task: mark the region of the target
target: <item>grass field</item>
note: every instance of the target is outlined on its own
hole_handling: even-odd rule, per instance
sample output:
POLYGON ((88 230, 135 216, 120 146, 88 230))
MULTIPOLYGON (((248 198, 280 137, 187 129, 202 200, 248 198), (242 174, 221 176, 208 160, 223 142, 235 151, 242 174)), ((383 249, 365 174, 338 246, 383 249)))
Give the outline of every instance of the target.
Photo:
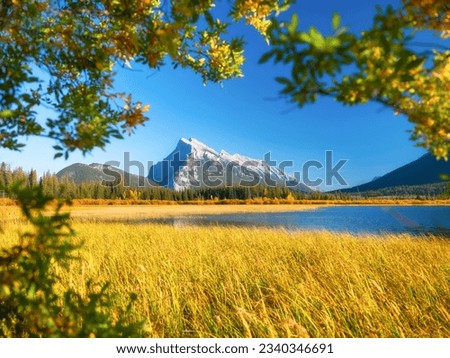
MULTIPOLYGON (((450 337, 450 240, 436 237, 414 237, 407 235, 359 236, 326 232, 285 231, 280 229, 270 229, 223 227, 188 227, 178 228, 167 225, 151 224, 132 225, 125 222, 103 223, 108 216, 105 208, 99 208, 98 215, 75 208, 73 225, 77 233, 75 240, 84 242, 83 248, 78 251, 79 259, 72 262, 68 269, 57 268, 61 277, 61 287, 71 287, 83 293, 86 281, 91 278, 96 282, 111 281, 111 290, 117 293, 117 307, 125 308, 130 293, 136 293, 135 316, 146 320, 147 336, 155 337, 450 337)), ((17 232, 23 229, 23 223, 16 219, 15 208, 2 209, 4 233, 0 234, 2 245, 12 245, 17 239, 17 232)), ((139 215, 120 207, 114 216, 139 215)), ((183 214, 196 213, 204 209, 188 207, 183 214)), ((159 211, 157 207, 152 215, 166 215, 165 210, 159 211)))
MULTIPOLYGON (((148 207, 168 207, 172 208, 186 206, 191 208, 185 210, 195 210, 194 207, 200 207, 205 206, 211 208, 218 206, 236 208, 232 210, 268 210, 266 209, 248 209, 250 207, 256 207, 267 206, 273 208, 283 207, 285 208, 294 207, 298 208, 312 206, 343 205, 417 205, 450 206, 450 199, 435 199, 387 198, 362 198, 325 200, 321 199, 316 200, 312 199, 293 200, 287 199, 254 198, 245 200, 234 199, 189 201, 151 200, 111 199, 76 199, 72 200, 73 208, 78 208, 83 211, 88 207, 96 206, 103 207, 131 207, 135 206, 148 207), (248 208, 246 209, 235 209, 242 206, 248 208)), ((0 207, 15 206, 17 201, 7 198, 0 198, 0 207)), ((285 210, 295 210, 293 209, 282 209, 285 210)))

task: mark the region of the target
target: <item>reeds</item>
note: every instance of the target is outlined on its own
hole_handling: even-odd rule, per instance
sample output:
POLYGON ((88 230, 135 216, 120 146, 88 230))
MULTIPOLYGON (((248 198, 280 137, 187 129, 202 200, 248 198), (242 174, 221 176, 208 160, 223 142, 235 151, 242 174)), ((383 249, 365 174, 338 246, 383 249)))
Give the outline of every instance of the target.
MULTIPOLYGON (((138 316, 147 321, 147 336, 155 337, 450 337, 450 241, 444 238, 403 235, 364 235, 356 236, 344 233, 301 231, 294 232, 277 229, 223 227, 177 227, 155 224, 134 225, 123 223, 75 222, 76 240, 85 242, 77 260, 72 261, 67 269, 58 268, 62 287, 71 287, 82 293, 85 281, 111 282, 111 291, 116 293, 116 306, 122 310, 127 304, 130 294, 136 294, 135 308, 138 316)), ((23 229, 20 222, 12 221, 4 225, 4 232, 0 236, 2 245, 11 245, 17 238, 16 232, 23 229)))

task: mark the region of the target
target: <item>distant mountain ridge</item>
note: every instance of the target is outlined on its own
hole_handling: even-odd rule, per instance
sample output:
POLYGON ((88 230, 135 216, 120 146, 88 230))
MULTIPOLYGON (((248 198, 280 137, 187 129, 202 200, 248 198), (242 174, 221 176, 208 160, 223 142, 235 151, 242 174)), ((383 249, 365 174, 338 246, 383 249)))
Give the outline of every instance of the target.
POLYGON ((312 191, 309 187, 297 181, 294 177, 287 174, 277 167, 271 166, 264 161, 252 158, 239 154, 231 154, 223 150, 218 152, 205 144, 193 138, 181 138, 176 147, 163 161, 157 163, 150 168, 148 177, 153 181, 163 186, 177 190, 190 188, 243 185, 250 186, 260 184, 279 186, 288 186, 292 189, 307 192, 312 191))
POLYGON ((450 161, 438 160, 433 156, 428 153, 415 160, 367 183, 347 189, 339 190, 342 192, 363 192, 379 190, 391 187, 404 186, 414 186, 432 184, 443 182, 439 175, 444 174, 450 174, 450 161))
MULTIPOLYGON (((231 154, 223 150, 219 152, 194 138, 181 138, 176 147, 166 158, 152 166, 147 177, 140 176, 128 173, 116 167, 97 163, 88 164, 76 163, 65 167, 55 175, 59 178, 66 177, 78 184, 85 182, 106 182, 113 185, 120 183, 126 186, 135 187, 162 186, 177 190, 192 188, 213 187, 236 185, 251 186, 261 184, 277 186, 287 186, 291 189, 310 193, 311 189, 277 167, 268 165, 264 160, 255 159, 239 154, 231 154)), ((418 193, 439 192, 445 190, 445 185, 434 185, 442 182, 440 174, 450 174, 450 162, 436 160, 432 155, 427 153, 416 160, 394 170, 367 183, 338 191, 347 193, 368 192, 374 194, 378 191, 380 195, 389 195, 389 193, 402 193, 411 194, 418 193), (433 184, 433 187, 425 187, 433 184)))
POLYGON ((139 187, 150 186, 151 184, 147 178, 126 172, 118 168, 113 166, 96 163, 89 164, 89 165, 81 163, 75 163, 68 166, 59 171, 56 175, 59 179, 66 177, 72 180, 77 184, 80 184, 84 182, 104 182, 112 184, 116 184, 121 183, 126 186, 135 187, 139 187))

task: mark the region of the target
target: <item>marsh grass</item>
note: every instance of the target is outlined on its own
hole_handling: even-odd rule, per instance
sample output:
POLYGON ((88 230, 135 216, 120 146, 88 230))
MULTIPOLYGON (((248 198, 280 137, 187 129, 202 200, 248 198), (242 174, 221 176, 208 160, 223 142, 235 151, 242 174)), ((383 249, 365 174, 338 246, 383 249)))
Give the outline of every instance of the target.
MULTIPOLYGON (((135 294, 137 318, 143 318, 147 321, 146 335, 153 337, 444 337, 450 336, 450 242, 444 238, 401 235, 357 236, 339 233, 302 231, 290 232, 278 229, 219 227, 176 227, 154 224, 132 225, 124 223, 79 222, 75 219, 76 240, 83 241, 84 245, 68 268, 55 267, 61 277, 61 287, 71 287, 83 294, 86 281, 111 282, 111 290, 116 292, 116 303, 119 311, 124 309, 131 294, 135 294)), ((9 220, 0 236, 3 245, 11 245, 17 238, 16 231, 24 229, 19 221, 9 220)))

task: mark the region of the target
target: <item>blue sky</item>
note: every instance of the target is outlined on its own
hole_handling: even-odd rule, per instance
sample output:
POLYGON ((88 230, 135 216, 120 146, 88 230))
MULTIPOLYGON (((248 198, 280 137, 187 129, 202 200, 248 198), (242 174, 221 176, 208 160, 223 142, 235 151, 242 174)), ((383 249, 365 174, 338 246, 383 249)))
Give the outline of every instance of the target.
MULTIPOLYGON (((72 154, 68 161, 61 159, 53 160, 52 142, 44 139, 29 138, 26 149, 19 153, 0 149, 0 160, 26 169, 35 168, 41 173, 47 170, 55 172, 74 162, 88 163, 115 160, 123 163, 124 152, 129 152, 131 159, 145 163, 160 160, 173 150, 180 137, 193 137, 218 150, 224 149, 231 153, 238 153, 260 159, 270 150, 272 158, 279 161, 294 160, 294 170, 300 170, 304 162, 311 160, 324 161, 326 150, 333 150, 335 162, 341 159, 349 160, 340 173, 351 186, 360 184, 418 158, 426 151, 417 147, 409 139, 409 131, 412 127, 403 116, 396 116, 388 109, 376 104, 353 107, 346 107, 329 99, 322 99, 301 109, 276 97, 280 88, 273 78, 283 74, 283 68, 271 64, 259 65, 257 60, 268 48, 264 40, 252 29, 238 24, 233 30, 243 35, 246 41, 245 54, 244 77, 224 82, 222 86, 213 82, 204 87, 201 79, 190 71, 181 69, 173 70, 170 64, 158 71, 132 64, 133 69, 118 69, 116 84, 117 89, 131 93, 135 99, 150 104, 149 121, 124 140, 115 140, 103 150, 96 150, 84 157, 78 153, 72 154)), ((385 5, 396 1, 333 1, 299 1, 293 6, 299 15, 301 28, 307 29, 312 24, 323 30, 330 30, 332 11, 340 11, 343 23, 358 31, 370 25, 375 4, 385 5)), ((312 172, 319 177, 325 176, 322 171, 312 172)), ((332 188, 323 186, 324 191, 332 188)))

